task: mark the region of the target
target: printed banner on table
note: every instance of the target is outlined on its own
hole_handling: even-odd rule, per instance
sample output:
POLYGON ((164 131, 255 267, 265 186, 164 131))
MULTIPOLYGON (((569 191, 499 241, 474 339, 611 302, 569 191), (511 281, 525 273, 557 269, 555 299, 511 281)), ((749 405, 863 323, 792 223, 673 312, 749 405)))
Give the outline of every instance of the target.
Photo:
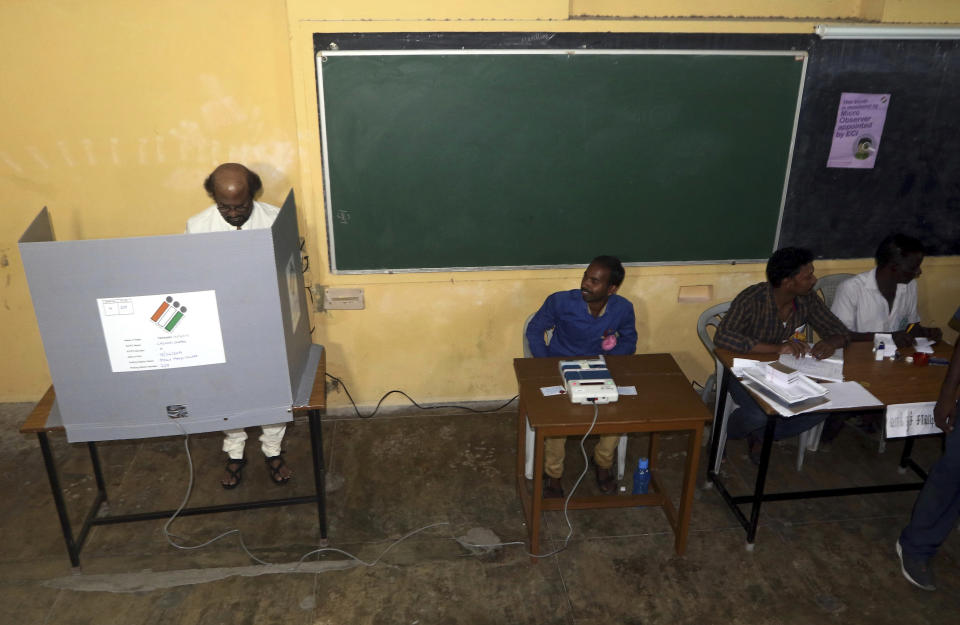
POLYGON ((916 403, 896 404, 887 406, 886 415, 886 435, 887 439, 930 434, 938 434, 942 432, 934 423, 933 410, 936 402, 920 402, 916 403))
POLYGON ((111 366, 113 373, 185 367, 225 363, 225 357, 215 291, 204 291, 127 297, 97 298, 97 304, 111 366))
POLYGON ((878 154, 886 114, 891 94, 842 93, 830 151, 827 166, 837 168, 873 168, 878 154))

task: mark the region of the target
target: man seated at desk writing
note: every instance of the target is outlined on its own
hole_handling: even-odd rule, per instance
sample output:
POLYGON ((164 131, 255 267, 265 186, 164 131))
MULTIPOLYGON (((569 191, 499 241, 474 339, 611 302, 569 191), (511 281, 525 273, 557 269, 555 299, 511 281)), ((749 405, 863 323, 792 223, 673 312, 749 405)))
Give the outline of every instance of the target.
MULTIPOLYGON (((827 357, 847 343, 847 331, 843 324, 826 306, 822 299, 812 291, 817 279, 814 273, 813 254, 805 249, 789 247, 776 251, 770 258, 766 267, 767 281, 750 286, 737 295, 719 326, 714 341, 716 346, 738 352, 804 355, 809 352, 818 359, 827 357), (803 339, 808 322, 822 339, 811 348, 803 339)), ((753 463, 759 464, 763 430, 767 421, 767 416, 738 381, 732 379, 728 389, 738 407, 730 416, 727 431, 728 439, 748 438, 748 455, 753 463)), ((799 434, 824 420, 825 414, 800 414, 789 419, 778 416, 775 433, 776 440, 799 434)))
MULTIPOLYGON (((616 293, 626 275, 620 260, 612 256, 597 256, 584 272, 580 289, 551 294, 527 325, 526 336, 533 357, 595 357, 599 354, 629 355, 635 353, 637 340, 633 304, 616 293), (545 340, 545 333, 552 328, 553 335, 549 343, 545 340)), ((545 439, 544 497, 563 497, 562 478, 566 437, 555 437, 545 439)), ((601 492, 608 494, 615 490, 615 482, 611 469, 619 435, 601 435, 594 452, 594 460, 597 482, 601 492)))

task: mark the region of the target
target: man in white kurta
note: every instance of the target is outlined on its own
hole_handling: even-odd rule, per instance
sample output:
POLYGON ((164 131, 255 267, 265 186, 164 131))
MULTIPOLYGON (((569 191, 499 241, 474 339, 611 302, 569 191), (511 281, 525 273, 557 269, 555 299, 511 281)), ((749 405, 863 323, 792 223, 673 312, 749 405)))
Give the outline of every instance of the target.
POLYGON ((878 286, 876 275, 879 268, 875 268, 846 280, 838 287, 831 310, 851 330, 859 332, 876 332, 891 333, 904 330, 912 323, 918 323, 920 319, 917 303, 917 281, 913 278, 909 283, 897 283, 893 302, 890 306, 878 286))
MULTIPOLYGON (((253 200, 262 187, 259 176, 242 165, 228 163, 218 166, 204 182, 205 189, 214 201, 213 205, 188 219, 186 229, 187 234, 270 228, 280 209, 274 206, 253 200)), ((261 445, 273 481, 280 485, 289 480, 292 474, 281 455, 281 443, 285 433, 286 423, 262 426, 261 445)), ((235 488, 240 482, 242 469, 245 464, 244 449, 247 436, 244 428, 224 431, 223 451, 229 454, 225 477, 220 482, 225 489, 235 488)))
POLYGON ((919 240, 899 233, 888 235, 879 245, 876 254, 877 267, 840 283, 830 310, 851 330, 851 341, 872 341, 874 333, 891 333, 897 346, 901 348, 912 346, 915 337, 924 337, 939 340, 941 333, 938 328, 926 328, 920 325, 920 316, 918 310, 917 279, 922 273, 921 266, 925 250, 919 240))

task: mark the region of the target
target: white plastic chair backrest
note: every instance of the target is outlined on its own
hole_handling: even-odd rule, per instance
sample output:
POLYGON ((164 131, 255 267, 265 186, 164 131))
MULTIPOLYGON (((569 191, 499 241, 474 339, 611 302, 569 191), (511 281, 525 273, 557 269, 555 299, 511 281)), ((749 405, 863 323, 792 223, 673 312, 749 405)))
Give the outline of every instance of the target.
POLYGON ((712 335, 707 330, 708 327, 713 327, 715 332, 725 314, 729 309, 731 302, 725 302, 713 306, 704 311, 700 316, 697 325, 697 332, 701 341, 708 350, 712 357, 714 354, 714 344, 712 335))
MULTIPOLYGON (((526 333, 528 325, 535 313, 531 313, 526 319, 523 326, 522 339, 523 353, 525 358, 530 358, 532 355, 526 333)), ((553 332, 553 328, 549 328, 545 334, 545 343, 549 344, 552 338, 553 332)))
POLYGON ((849 279, 855 277, 855 274, 843 273, 838 273, 824 276, 819 279, 815 285, 814 292, 820 293, 829 309, 831 307, 837 290, 840 284, 849 279))

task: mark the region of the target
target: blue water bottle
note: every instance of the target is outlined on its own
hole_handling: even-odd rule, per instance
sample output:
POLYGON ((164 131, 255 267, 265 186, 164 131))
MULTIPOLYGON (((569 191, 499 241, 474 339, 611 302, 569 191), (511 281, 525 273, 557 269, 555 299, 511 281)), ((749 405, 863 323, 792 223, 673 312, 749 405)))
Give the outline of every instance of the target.
POLYGON ((633 475, 633 481, 632 494, 636 495, 647 494, 650 480, 649 463, 648 458, 640 458, 636 469, 633 475))

